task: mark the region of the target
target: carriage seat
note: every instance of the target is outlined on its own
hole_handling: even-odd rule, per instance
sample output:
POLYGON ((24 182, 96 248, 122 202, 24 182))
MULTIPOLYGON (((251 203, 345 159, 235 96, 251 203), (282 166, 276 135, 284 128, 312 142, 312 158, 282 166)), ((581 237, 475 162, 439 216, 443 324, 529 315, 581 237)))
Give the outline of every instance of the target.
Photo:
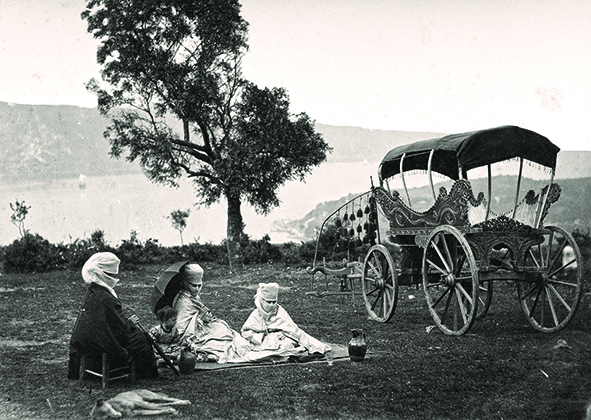
MULTIPOLYGON (((546 184, 537 195, 533 190, 529 190, 525 196, 518 204, 513 215, 513 209, 498 214, 490 209, 488 220, 498 219, 502 216, 505 219, 511 219, 529 227, 535 227, 536 221, 541 204, 548 188, 546 184)), ((486 216, 487 203, 485 200, 477 206, 469 205, 468 217, 471 225, 476 227, 485 222, 486 216)), ((548 212, 550 205, 558 200, 561 192, 561 187, 557 184, 553 183, 541 216, 540 226, 548 212)))

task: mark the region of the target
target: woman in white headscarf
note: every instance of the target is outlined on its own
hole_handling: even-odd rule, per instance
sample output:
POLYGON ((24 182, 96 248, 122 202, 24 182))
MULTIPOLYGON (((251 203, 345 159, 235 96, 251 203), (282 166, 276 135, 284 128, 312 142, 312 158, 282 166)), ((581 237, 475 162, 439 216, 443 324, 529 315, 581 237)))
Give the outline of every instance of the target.
POLYGON ((241 335, 252 344, 254 350, 277 350, 297 348, 304 348, 311 354, 318 353, 323 354, 331 348, 300 329, 294 322, 284 308, 277 303, 279 287, 277 283, 260 283, 255 298, 255 308, 241 329, 241 335))
POLYGON ((231 329, 225 321, 216 318, 206 306, 201 301, 199 294, 203 285, 203 269, 199 264, 189 263, 182 267, 180 273, 182 277, 182 287, 173 302, 173 308, 177 310, 178 314, 176 327, 179 332, 183 344, 188 344, 193 352, 204 354, 207 361, 218 361, 224 354, 227 348, 232 342, 237 333, 231 329))
POLYGON ((141 376, 152 377, 158 376, 155 357, 145 333, 127 319, 123 313, 122 306, 114 289, 119 280, 115 277, 118 273, 120 261, 112 252, 100 252, 91 256, 82 268, 82 277, 88 288, 83 304, 76 321, 70 343, 70 356, 68 378, 77 379, 81 354, 96 356, 87 358, 90 365, 95 368, 100 366, 100 356, 103 352, 110 356, 110 365, 114 367, 127 364, 129 356, 133 355, 136 361, 137 374, 141 376))

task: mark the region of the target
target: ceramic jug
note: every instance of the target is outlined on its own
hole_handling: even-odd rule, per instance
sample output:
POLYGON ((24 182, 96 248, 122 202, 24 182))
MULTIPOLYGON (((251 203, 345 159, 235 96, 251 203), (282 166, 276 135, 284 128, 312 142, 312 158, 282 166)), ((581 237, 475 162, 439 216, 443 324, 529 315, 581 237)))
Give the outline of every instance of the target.
POLYGON ((196 360, 196 356, 191 352, 189 347, 186 346, 181 349, 179 357, 178 364, 179 369, 182 374, 189 374, 193 372, 195 368, 196 360))
POLYGON ((353 336, 348 345, 348 352, 350 359, 354 362, 361 362, 364 360, 367 350, 367 346, 365 332, 361 329, 352 329, 351 332, 353 336))

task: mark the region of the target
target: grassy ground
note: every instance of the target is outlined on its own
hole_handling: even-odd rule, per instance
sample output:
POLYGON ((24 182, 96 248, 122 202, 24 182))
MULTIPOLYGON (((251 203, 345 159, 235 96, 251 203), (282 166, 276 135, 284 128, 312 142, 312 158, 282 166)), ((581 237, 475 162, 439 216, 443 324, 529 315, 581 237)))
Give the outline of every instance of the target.
MULTIPOLYGON (((331 366, 321 363, 197 372, 179 381, 164 369, 158 380, 140 379, 134 388, 146 388, 193 401, 193 405, 180 408, 177 418, 198 419, 550 419, 581 419, 591 394, 591 333, 589 297, 585 296, 577 314, 566 329, 556 334, 542 334, 531 329, 520 309, 513 285, 499 282, 490 312, 462 337, 446 337, 436 328, 427 334, 426 327, 433 325, 420 289, 401 287, 397 312, 388 324, 369 321, 360 295, 353 301, 339 297, 315 297, 305 294, 312 289, 310 276, 302 269, 275 265, 248 267, 229 275, 227 267, 205 266, 203 300, 216 314, 238 331, 253 307, 253 296, 258 282, 276 281, 281 285, 280 302, 302 329, 321 340, 346 345, 351 337, 350 328, 362 328, 367 331, 370 353, 362 364, 339 359, 331 366), (553 349, 559 339, 565 339, 572 348, 553 349)), ((66 379, 68 342, 85 287, 78 272, 63 271, 45 274, 0 276, 0 418, 75 419, 87 416, 95 400, 100 397, 108 398, 131 388, 126 382, 114 382, 103 392, 98 382, 80 383, 66 379)), ((156 321, 148 309, 153 277, 166 267, 154 266, 121 273, 117 290, 127 314, 136 313, 146 328, 156 321)), ((316 285, 325 280, 317 275, 316 285)))

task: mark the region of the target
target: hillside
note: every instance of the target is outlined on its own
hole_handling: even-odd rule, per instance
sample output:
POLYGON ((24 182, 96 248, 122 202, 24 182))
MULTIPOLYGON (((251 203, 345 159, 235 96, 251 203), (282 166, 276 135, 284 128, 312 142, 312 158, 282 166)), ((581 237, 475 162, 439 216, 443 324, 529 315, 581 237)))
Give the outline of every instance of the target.
POLYGON ((82 173, 89 175, 101 175, 139 172, 139 166, 112 159, 108 154, 110 147, 101 135, 106 126, 105 120, 101 117, 96 109, 66 106, 20 105, 0 102, 0 179, 7 183, 37 179, 51 179, 69 177, 77 177, 82 173))
MULTIPOLYGON (((77 177, 82 173, 86 175, 110 175, 140 173, 140 166, 111 158, 109 154, 110 147, 102 135, 107 123, 96 109, 71 106, 23 105, 0 102, 0 180, 5 183, 33 180, 77 177)), ((328 163, 349 162, 367 162, 376 166, 389 150, 400 145, 423 139, 438 137, 444 133, 415 132, 388 130, 373 130, 356 127, 345 127, 317 124, 316 129, 334 149, 328 158, 328 163)), ((559 153, 558 176, 563 178, 591 177, 591 152, 574 152, 568 151, 559 153)))

